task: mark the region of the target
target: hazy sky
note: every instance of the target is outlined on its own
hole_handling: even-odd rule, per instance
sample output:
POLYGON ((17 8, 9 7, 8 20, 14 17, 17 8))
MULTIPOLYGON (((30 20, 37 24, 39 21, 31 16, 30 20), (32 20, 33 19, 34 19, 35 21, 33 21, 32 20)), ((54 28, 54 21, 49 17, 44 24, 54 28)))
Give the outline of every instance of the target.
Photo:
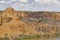
POLYGON ((16 10, 27 11, 59 11, 60 13, 60 0, 0 0, 0 10, 3 10, 7 8, 8 7, 12 7, 16 10))

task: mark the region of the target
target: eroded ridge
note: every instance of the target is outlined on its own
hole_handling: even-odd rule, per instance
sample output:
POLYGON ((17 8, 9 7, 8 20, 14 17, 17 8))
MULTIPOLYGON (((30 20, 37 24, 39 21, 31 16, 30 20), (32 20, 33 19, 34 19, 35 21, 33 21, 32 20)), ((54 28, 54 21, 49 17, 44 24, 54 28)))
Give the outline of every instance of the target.
POLYGON ((35 35, 48 34, 60 33, 60 12, 42 12, 44 11, 38 12, 34 12, 20 11, 16 11, 12 8, 11 7, 6 9, 5 10, 0 12, 0 37, 3 37, 7 34, 8 37, 12 36, 25 35, 35 35))

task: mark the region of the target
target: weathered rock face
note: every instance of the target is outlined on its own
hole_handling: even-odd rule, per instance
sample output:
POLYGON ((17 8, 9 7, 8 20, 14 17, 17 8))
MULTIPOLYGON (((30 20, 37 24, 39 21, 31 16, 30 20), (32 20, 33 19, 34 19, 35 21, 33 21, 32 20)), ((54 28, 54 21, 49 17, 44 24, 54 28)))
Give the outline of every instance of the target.
POLYGON ((11 7, 8 8, 3 11, 6 13, 10 13, 10 14, 14 12, 14 9, 11 7))
POLYGON ((6 11, 5 9, 2 15, 6 17, 6 16, 9 17, 13 16, 14 14, 14 9, 10 7, 11 8, 7 8, 6 11))
POLYGON ((12 8, 8 8, 5 10, 4 11, 2 14, 3 22, 5 23, 10 19, 8 18, 12 18, 14 13, 14 9, 12 8))
POLYGON ((14 11, 14 9, 10 7, 11 8, 8 8, 5 10, 1 12, 0 17, 0 36, 2 36, 2 37, 6 34, 8 34, 8 37, 12 36, 23 35, 35 35, 46 34, 50 34, 59 33, 60 27, 60 20, 59 22, 60 18, 60 13, 58 12, 33 12, 19 11, 14 11))

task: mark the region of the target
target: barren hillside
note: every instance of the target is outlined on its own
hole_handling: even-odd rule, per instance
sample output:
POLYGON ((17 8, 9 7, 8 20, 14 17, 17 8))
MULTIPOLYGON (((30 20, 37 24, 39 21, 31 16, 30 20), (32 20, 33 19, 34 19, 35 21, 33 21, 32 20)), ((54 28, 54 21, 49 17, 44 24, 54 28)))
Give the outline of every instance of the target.
POLYGON ((42 11, 38 12, 34 12, 20 11, 14 11, 14 9, 10 7, 10 8, 5 9, 4 11, 0 11, 0 36, 3 37, 4 37, 5 34, 7 34, 9 38, 11 36, 26 35, 35 35, 48 34, 60 33, 60 12, 46 12, 42 11))

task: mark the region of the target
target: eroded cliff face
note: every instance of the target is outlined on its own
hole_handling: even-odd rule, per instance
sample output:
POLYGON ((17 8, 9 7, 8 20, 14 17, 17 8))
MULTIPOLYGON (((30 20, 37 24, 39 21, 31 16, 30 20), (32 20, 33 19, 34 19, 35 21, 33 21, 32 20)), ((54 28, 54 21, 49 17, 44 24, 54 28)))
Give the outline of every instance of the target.
POLYGON ((14 11, 14 9, 10 7, 10 8, 5 9, 4 11, 0 12, 0 37, 4 37, 4 36, 6 33, 8 37, 12 36, 25 35, 37 35, 46 34, 50 34, 59 33, 60 31, 60 13, 58 12, 33 12, 19 11, 14 11))

